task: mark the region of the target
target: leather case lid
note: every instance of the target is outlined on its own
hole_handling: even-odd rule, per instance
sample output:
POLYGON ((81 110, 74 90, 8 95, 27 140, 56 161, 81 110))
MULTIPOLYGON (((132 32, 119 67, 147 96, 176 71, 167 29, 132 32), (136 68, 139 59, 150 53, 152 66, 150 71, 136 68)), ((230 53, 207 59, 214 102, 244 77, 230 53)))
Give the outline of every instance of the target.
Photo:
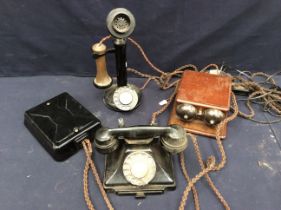
POLYGON ((214 75, 207 73, 191 71, 187 70, 184 73, 178 89, 176 100, 178 102, 193 104, 194 105, 209 108, 214 108, 219 109, 224 111, 228 111, 230 107, 231 80, 231 78, 227 76, 214 75))

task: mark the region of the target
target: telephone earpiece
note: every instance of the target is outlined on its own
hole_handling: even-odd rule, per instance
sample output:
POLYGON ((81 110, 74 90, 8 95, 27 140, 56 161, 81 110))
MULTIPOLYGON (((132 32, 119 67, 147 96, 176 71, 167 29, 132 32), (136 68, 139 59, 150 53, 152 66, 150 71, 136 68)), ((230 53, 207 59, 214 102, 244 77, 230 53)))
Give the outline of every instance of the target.
POLYGON ((112 85, 112 78, 108 75, 106 63, 106 56, 105 56, 107 48, 105 47, 107 46, 101 43, 97 43, 92 46, 92 52, 95 59, 97 72, 96 75, 96 76, 93 82, 94 84, 97 88, 106 88, 112 85))
POLYGON ((186 135, 186 131, 180 126, 176 125, 171 125, 172 128, 170 132, 168 132, 164 135, 163 135, 161 139, 161 143, 164 149, 170 153, 175 154, 179 153, 183 151, 187 148, 188 144, 188 140, 186 135))
POLYGON ((95 135, 95 138, 94 143, 96 147, 97 150, 101 153, 110 153, 114 151, 118 148, 119 144, 119 142, 112 134, 110 129, 106 128, 102 128, 98 129, 95 135))

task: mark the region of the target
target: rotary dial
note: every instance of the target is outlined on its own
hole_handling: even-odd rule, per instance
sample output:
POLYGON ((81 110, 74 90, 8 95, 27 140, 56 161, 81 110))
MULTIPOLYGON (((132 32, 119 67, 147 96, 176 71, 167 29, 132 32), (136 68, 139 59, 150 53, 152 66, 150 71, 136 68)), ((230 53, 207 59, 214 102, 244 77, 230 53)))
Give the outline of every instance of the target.
POLYGON ((116 107, 121 110, 124 111, 129 111, 135 108, 138 102, 138 95, 135 90, 127 86, 123 86, 116 89, 113 95, 113 101, 116 107))
POLYGON ((142 186, 148 184, 154 177, 156 173, 156 165, 154 160, 152 156, 149 154, 145 152, 133 152, 126 157, 123 164, 123 173, 127 181, 133 185, 140 186, 142 186))

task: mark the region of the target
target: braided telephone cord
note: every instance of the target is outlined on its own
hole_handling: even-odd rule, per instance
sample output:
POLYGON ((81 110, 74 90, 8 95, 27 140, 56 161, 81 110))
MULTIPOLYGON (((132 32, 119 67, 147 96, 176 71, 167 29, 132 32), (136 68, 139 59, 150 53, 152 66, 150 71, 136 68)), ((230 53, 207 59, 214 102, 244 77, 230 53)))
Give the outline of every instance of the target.
MULTIPOLYGON (((224 207, 225 209, 229 210, 230 208, 228 204, 224 198, 216 187, 208 174, 205 174, 205 178, 207 181, 209 185, 221 203, 224 207)), ((203 170, 205 166, 203 161, 201 153, 199 147, 198 142, 195 136, 191 134, 188 134, 191 138, 194 146, 196 155, 201 168, 203 170)), ((184 159, 184 157, 182 154, 182 158, 184 159)))
POLYGON ((89 210, 95 210, 95 209, 92 202, 90 197, 89 192, 88 185, 89 187, 88 180, 88 175, 90 168, 95 178, 97 184, 108 209, 110 210, 114 210, 114 209, 103 187, 101 180, 99 176, 96 168, 94 163, 92 159, 92 154, 93 152, 91 143, 89 139, 87 139, 82 142, 83 148, 85 152, 86 157, 86 161, 83 176, 84 196, 86 204, 87 204, 89 210))
MULTIPOLYGON (((182 172, 188 184, 191 180, 188 174, 185 161, 184 157, 184 153, 183 152, 179 154, 179 160, 182 172)), ((197 191, 195 187, 195 185, 194 185, 190 188, 192 189, 193 197, 194 202, 195 210, 200 210, 200 204, 198 195, 197 191)))
POLYGON ((99 41, 99 45, 102 44, 104 44, 102 43, 110 39, 111 37, 111 35, 109 35, 104 37, 99 41))
POLYGON ((217 166, 216 164, 215 170, 219 170, 224 167, 224 166, 226 162, 226 156, 223 145, 221 139, 220 134, 223 127, 229 122, 236 118, 238 114, 239 110, 238 111, 238 106, 236 98, 234 93, 232 91, 232 101, 234 110, 233 114, 225 119, 217 126, 216 133, 216 141, 220 152, 222 157, 221 156, 221 161, 217 166))
MULTIPOLYGON (((238 113, 238 107, 236 99, 234 94, 232 92, 232 100, 234 108, 234 113, 221 122, 217 127, 216 134, 216 140, 221 156, 221 162, 217 165, 214 164, 211 168, 207 161, 207 165, 206 169, 205 167, 196 137, 191 134, 187 134, 190 136, 193 143, 196 155, 202 171, 189 181, 188 186, 186 187, 182 196, 181 202, 178 209, 180 210, 184 210, 188 196, 189 193, 192 188, 191 187, 204 175, 210 187, 224 207, 225 209, 230 210, 230 208, 228 204, 219 191, 216 187, 208 174, 208 172, 212 171, 213 170, 219 170, 223 168, 226 162, 226 154, 224 150, 220 135, 222 129, 226 124, 227 123, 232 120, 235 119, 238 113)), ((182 152, 180 155, 181 162, 184 162, 184 156, 182 152)), ((185 168, 185 164, 181 164, 181 168, 185 168)), ((214 158, 213 156, 210 156, 209 159, 214 158)))
POLYGON ((214 169, 215 165, 215 158, 214 156, 210 156, 207 161, 207 167, 202 170, 193 178, 190 181, 186 187, 183 193, 183 195, 178 209, 180 210, 184 210, 184 208, 186 204, 187 198, 190 191, 197 181, 198 181, 206 174, 214 169))
POLYGON ((273 123, 280 122, 281 120, 280 118, 276 120, 266 121, 261 121, 253 119, 254 115, 255 117, 255 112, 252 106, 252 105, 258 98, 260 104, 264 106, 264 111, 269 113, 274 116, 279 117, 281 116, 281 107, 280 103, 281 99, 281 93, 280 88, 279 90, 277 85, 274 89, 274 87, 276 84, 275 80, 273 79, 273 75, 269 75, 262 72, 252 73, 247 74, 247 79, 240 76, 235 76, 234 79, 239 82, 240 85, 252 92, 248 97, 246 100, 246 107, 248 108, 249 112, 250 113, 246 113, 239 111, 239 116, 240 116, 246 119, 259 123, 265 124, 269 124, 273 123), (258 82, 254 81, 255 77, 262 77, 266 80, 262 82, 268 85, 266 86, 261 85, 261 82, 258 82), (273 88, 268 88, 267 86, 272 84, 273 88))

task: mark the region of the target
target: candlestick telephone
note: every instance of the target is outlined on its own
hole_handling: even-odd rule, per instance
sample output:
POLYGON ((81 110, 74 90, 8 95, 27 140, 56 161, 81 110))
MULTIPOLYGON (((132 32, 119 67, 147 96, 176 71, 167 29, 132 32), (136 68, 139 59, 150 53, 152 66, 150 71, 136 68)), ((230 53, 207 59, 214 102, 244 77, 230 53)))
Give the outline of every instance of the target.
POLYGON ((102 43, 97 43, 92 46, 93 54, 96 62, 97 72, 96 77, 94 80, 94 85, 98 88, 106 88, 104 96, 104 103, 110 108, 117 111, 130 111, 134 109, 138 106, 140 102, 141 94, 140 90, 135 85, 127 83, 127 71, 126 48, 126 39, 133 31, 135 27, 135 19, 131 12, 126 9, 122 8, 118 8, 111 11, 108 15, 106 21, 107 26, 108 30, 114 39, 114 50, 107 50, 106 46, 102 43), (112 78, 107 74, 106 60, 105 55, 110 52, 114 52, 116 61, 117 84, 112 85, 112 78))
POLYGON ((171 154, 176 154, 185 150, 188 143, 185 131, 181 126, 175 125, 171 125, 166 127, 152 126, 139 126, 125 127, 121 124, 119 128, 115 128, 111 129, 102 127, 97 130, 94 140, 95 148, 100 152, 106 154, 104 180, 103 184, 105 189, 108 191, 115 192, 118 194, 132 194, 138 197, 143 197, 149 193, 159 193, 164 192, 165 189, 173 189, 176 185, 173 169, 173 164, 171 154))

